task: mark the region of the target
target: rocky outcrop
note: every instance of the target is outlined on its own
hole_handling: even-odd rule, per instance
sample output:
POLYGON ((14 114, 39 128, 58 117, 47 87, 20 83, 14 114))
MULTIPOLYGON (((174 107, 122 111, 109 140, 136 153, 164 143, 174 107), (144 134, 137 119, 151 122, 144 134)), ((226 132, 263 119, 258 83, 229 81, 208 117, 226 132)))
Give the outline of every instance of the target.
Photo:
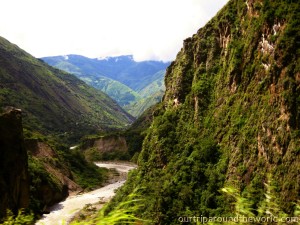
POLYGON ((117 135, 108 135, 110 136, 105 136, 103 137, 85 140, 84 144, 83 145, 83 149, 94 148, 96 148, 98 152, 104 153, 117 151, 120 152, 126 152, 129 150, 128 149, 125 137, 117 135))
POLYGON ((3 113, 0 114, 0 218, 3 217, 7 209, 11 210, 15 213, 21 208, 26 208, 29 203, 29 185, 28 170, 27 155, 26 151, 24 147, 21 110, 10 107, 5 109, 3 113))

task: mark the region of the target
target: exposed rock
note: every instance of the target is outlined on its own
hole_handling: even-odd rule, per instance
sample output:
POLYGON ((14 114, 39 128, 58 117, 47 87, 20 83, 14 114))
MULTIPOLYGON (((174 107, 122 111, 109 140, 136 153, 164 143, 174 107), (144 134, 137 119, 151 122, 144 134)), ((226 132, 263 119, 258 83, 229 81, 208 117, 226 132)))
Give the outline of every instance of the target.
POLYGON ((108 152, 118 151, 127 152, 128 150, 128 148, 125 137, 117 135, 109 135, 111 136, 106 136, 98 138, 86 140, 84 144, 83 145, 83 149, 94 148, 96 148, 99 152, 103 153, 108 152))
POLYGON ((29 185, 28 170, 27 155, 26 151, 24 147, 23 138, 23 134, 21 110, 10 107, 6 108, 2 114, 0 114, 0 217, 3 217, 7 209, 11 210, 15 213, 21 208, 26 208, 29 203, 29 185))

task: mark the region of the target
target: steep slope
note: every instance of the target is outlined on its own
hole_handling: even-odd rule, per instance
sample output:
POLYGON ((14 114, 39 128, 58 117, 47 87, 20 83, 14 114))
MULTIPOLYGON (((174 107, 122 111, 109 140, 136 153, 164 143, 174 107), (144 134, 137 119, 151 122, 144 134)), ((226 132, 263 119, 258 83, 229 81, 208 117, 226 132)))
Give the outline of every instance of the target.
POLYGON ((142 97, 147 97, 151 96, 156 93, 160 91, 165 91, 164 79, 165 75, 165 71, 163 70, 160 71, 153 75, 156 79, 142 89, 138 92, 142 97))
POLYGON ((20 49, 3 38, 0 38, 0 106, 5 106, 10 105, 22 109, 24 113, 24 124, 26 128, 39 131, 45 133, 55 133, 64 135, 79 136, 85 133, 97 130, 104 130, 116 128, 121 128, 132 122, 132 118, 119 106, 106 95, 87 85, 74 76, 51 67, 20 49))
POLYGON ((133 116, 137 118, 138 118, 148 109, 156 104, 160 102, 164 94, 164 90, 160 90, 156 92, 151 94, 149 97, 140 99, 139 101, 131 103, 130 105, 127 105, 123 107, 125 110, 133 116))
POLYGON ((231 0, 206 26, 202 28, 192 37, 185 40, 183 46, 176 59, 167 70, 165 81, 166 91, 160 108, 154 112, 155 118, 144 140, 143 149, 139 157, 139 168, 131 176, 114 201, 121 201, 137 187, 142 188, 141 192, 147 203, 139 212, 141 217, 154 220, 155 224, 180 224, 179 216, 221 216, 230 215, 232 208, 229 202, 230 198, 226 198, 219 192, 222 187, 230 185, 238 189, 246 195, 251 195, 253 200, 252 208, 258 208, 264 198, 264 183, 272 176, 275 194, 279 199, 271 199, 273 205, 291 215, 294 209, 294 203, 299 200, 300 186, 300 135, 300 59, 299 54, 300 26, 300 1, 266 0, 231 0))
POLYGON ((96 77, 87 75, 78 75, 78 78, 97 89, 98 89, 104 92, 108 95, 113 99, 121 106, 129 105, 130 103, 135 102, 141 99, 140 95, 127 86, 118 81, 108 78, 104 76, 100 76, 96 77))
POLYGON ((133 102, 130 104, 126 105, 123 107, 126 111, 132 115, 137 118, 141 116, 147 109, 156 104, 160 102, 164 94, 165 88, 164 81, 164 77, 165 71, 158 71, 154 76, 158 77, 158 78, 149 84, 137 93, 142 97, 137 101, 133 102))

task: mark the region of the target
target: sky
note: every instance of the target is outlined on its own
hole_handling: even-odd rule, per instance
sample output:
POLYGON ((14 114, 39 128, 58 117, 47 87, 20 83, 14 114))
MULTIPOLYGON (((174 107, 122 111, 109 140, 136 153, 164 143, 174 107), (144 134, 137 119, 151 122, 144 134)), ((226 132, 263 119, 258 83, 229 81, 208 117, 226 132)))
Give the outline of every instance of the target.
POLYGON ((175 59, 176 55, 183 45, 183 40, 191 36, 219 11, 225 5, 228 0, 0 0, 0 35, 36 57, 76 54, 92 58, 125 55, 132 55, 136 61, 153 60, 170 61, 175 59))

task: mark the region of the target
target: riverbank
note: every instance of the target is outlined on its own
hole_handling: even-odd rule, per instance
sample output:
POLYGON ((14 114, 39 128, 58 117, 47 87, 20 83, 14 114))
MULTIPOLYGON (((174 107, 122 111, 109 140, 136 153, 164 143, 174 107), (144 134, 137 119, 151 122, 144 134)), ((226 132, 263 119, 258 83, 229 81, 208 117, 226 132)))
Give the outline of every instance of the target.
POLYGON ((108 180, 108 184, 103 187, 90 192, 80 194, 71 196, 66 199, 66 200, 54 205, 50 209, 50 213, 43 215, 42 219, 37 222, 36 225, 55 225, 62 224, 68 222, 81 210, 87 205, 89 206, 100 202, 100 204, 97 204, 97 208, 102 207, 100 206, 109 201, 115 194, 115 190, 122 186, 125 182, 127 177, 127 173, 132 169, 136 167, 134 164, 118 162, 97 162, 96 165, 100 167, 104 167, 111 170, 115 170, 119 175, 117 176, 113 176, 108 180))

